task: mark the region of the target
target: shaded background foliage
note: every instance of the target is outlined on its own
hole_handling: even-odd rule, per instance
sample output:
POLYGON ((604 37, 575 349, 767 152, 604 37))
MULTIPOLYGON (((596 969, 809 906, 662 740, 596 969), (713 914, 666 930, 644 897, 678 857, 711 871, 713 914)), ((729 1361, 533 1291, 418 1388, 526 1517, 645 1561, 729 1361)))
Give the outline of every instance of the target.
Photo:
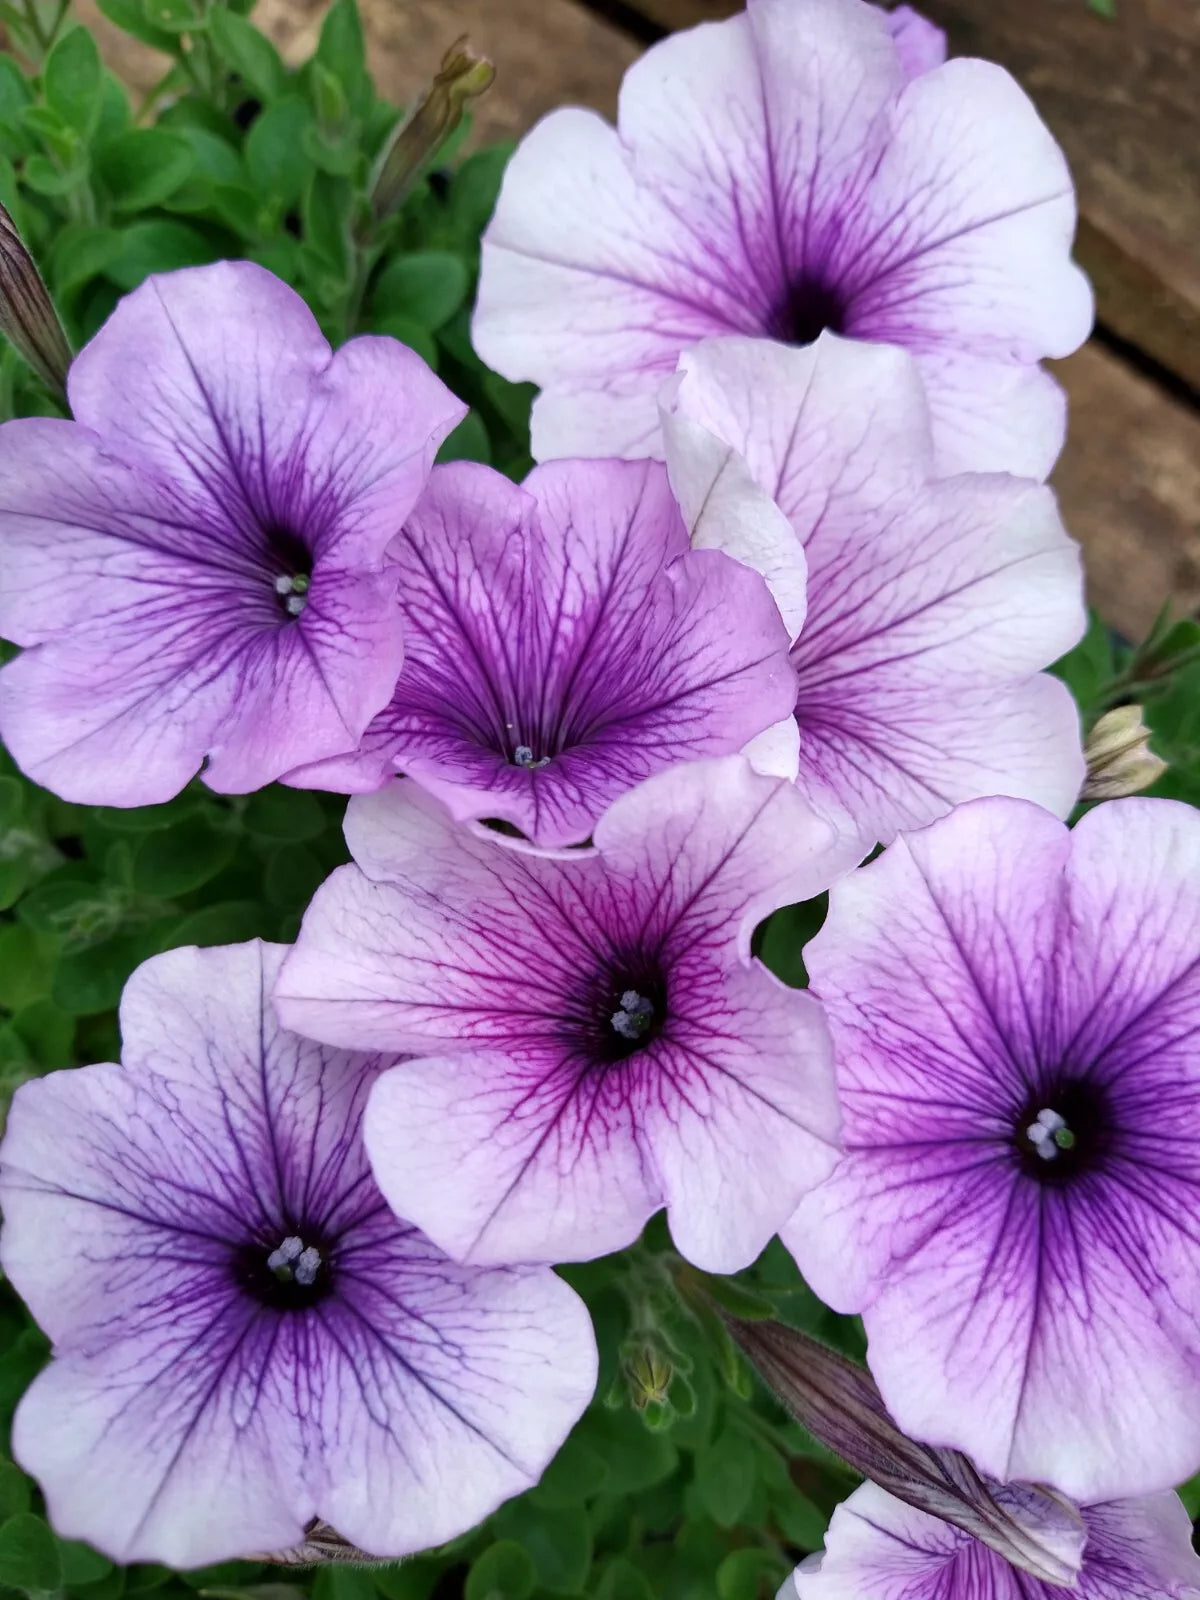
MULTIPOLYGON (((478 362, 468 334, 479 247, 509 150, 497 146, 456 161, 457 132, 398 212, 381 220, 370 205, 371 177, 399 114, 372 86, 354 0, 335 0, 311 60, 292 71, 247 17, 245 0, 100 0, 107 18, 172 57, 170 71, 136 110, 62 0, 0 0, 11 53, 0 54, 0 196, 35 254, 77 348, 146 274, 236 256, 257 260, 302 292, 334 344, 363 331, 394 335, 417 350, 472 408, 441 454, 488 462, 517 479, 528 469, 529 386, 509 384, 478 362)), ((659 1218, 635 1249, 562 1272, 589 1301, 602 1353, 597 1399, 539 1485, 446 1549, 386 1567, 302 1570, 241 1562, 181 1575, 145 1564, 124 1569, 49 1531, 35 1486, 0 1454, 0 1590, 101 1600, 146 1594, 268 1600, 525 1600, 585 1594, 603 1600, 752 1600, 770 1595, 800 1556, 819 1547, 832 1507, 853 1488, 856 1477, 781 1412, 695 1293, 700 1276, 679 1262, 659 1218)), ((344 799, 274 786, 248 797, 215 796, 196 783, 169 804, 127 811, 69 805, 28 783, 0 750, 0 1111, 22 1080, 50 1070, 119 1056, 115 1008, 126 977, 147 956, 179 944, 292 939, 311 893, 347 855, 340 828, 344 799)), ((1145 703, 1157 750, 1171 765, 1152 791, 1200 804, 1200 626, 1165 616, 1137 650, 1117 642, 1100 620, 1059 668, 1090 724, 1106 708, 1134 698, 1145 703)), ((862 1357, 860 1325, 829 1313, 806 1289, 777 1241, 750 1272, 706 1289, 742 1315, 771 1314, 862 1357)), ((0 1283, 0 1438, 48 1346, 7 1286, 0 1283)), ((823 901, 778 912, 757 936, 761 956, 788 983, 804 983, 801 949, 823 920, 823 901)), ((0 349, 0 417, 56 413, 56 403, 9 346, 0 349)))

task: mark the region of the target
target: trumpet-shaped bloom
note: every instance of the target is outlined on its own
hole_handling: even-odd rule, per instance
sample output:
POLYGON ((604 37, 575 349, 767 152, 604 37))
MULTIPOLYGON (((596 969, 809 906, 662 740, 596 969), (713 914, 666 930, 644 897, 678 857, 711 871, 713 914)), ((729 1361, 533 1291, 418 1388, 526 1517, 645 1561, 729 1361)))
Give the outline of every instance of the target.
MULTIPOLYGON (((824 336, 803 351, 741 338, 706 341, 686 356, 664 404, 664 430, 671 478, 690 522, 702 521, 704 540, 723 546, 727 521, 703 515, 715 485, 736 477, 743 524, 755 521, 746 476, 785 513, 807 561, 807 610, 790 653, 797 677, 792 773, 815 805, 845 809, 870 844, 931 821, 960 801, 998 793, 1031 799, 1065 817, 1075 802, 1085 771, 1075 704, 1063 684, 1039 671, 1079 639, 1086 623, 1078 549, 1062 528, 1050 490, 1031 482, 990 473, 935 478, 928 417, 915 364, 907 353, 824 336)), ((740 536, 728 548, 759 567, 784 607, 788 594, 786 564, 767 546, 765 559, 740 536)))
POLYGON ((889 1410, 906 1434, 967 1451, 990 1476, 1051 1483, 1083 1504, 1170 1487, 1200 1467, 1200 1057, 1200 813, 1170 800, 1115 800, 1090 812, 1073 831, 1026 802, 994 798, 965 805, 833 888, 828 921, 804 957, 833 1032, 846 1155, 829 1181, 804 1201, 783 1235, 817 1294, 841 1311, 863 1311, 871 1366, 889 1410))
POLYGON ((672 767, 622 796, 602 815, 591 854, 560 859, 500 847, 458 829, 444 810, 412 785, 351 800, 345 831, 356 864, 338 870, 316 894, 277 986, 276 1000, 288 1025, 321 1039, 415 1054, 382 1077, 368 1107, 365 1135, 374 1173, 388 1199, 460 1260, 561 1260, 598 1256, 632 1242, 650 1215, 665 1204, 678 1249, 705 1269, 732 1271, 754 1260, 804 1191, 833 1167, 837 1124, 827 1033, 813 998, 783 986, 749 953, 753 929, 774 907, 815 895, 856 858, 786 782, 756 775, 743 757, 734 756, 672 767))
POLYGON ((282 1031, 267 998, 283 948, 258 944, 160 955, 134 973, 122 1001, 125 1062, 56 1073, 17 1091, 2 1151, 3 1267, 55 1344, 53 1358, 19 1404, 13 1438, 16 1457, 40 1481, 54 1527, 119 1559, 185 1566, 301 1545, 306 1526, 319 1517, 367 1553, 397 1556, 462 1533, 504 1499, 534 1482, 592 1394, 595 1346, 583 1303, 547 1269, 468 1269, 455 1264, 389 1209, 371 1178, 359 1133, 364 1101, 389 1060, 332 1051, 282 1031))
POLYGON ((253 263, 225 262, 151 278, 123 301, 71 367, 67 386, 75 421, 25 418, 0 427, 0 634, 28 648, 0 674, 0 732, 16 760, 34 779, 73 801, 122 806, 162 801, 179 791, 208 757, 205 781, 223 792, 249 792, 308 760, 351 749, 393 688, 403 655, 394 620, 396 577, 384 570, 383 554, 425 484, 437 446, 465 410, 415 354, 392 339, 359 337, 333 354, 300 296, 253 263))
POLYGON ((528 134, 511 162, 485 242, 474 338, 480 353, 498 372, 542 387, 533 412, 534 456, 655 454, 659 449, 656 391, 683 351, 706 336, 736 333, 803 345, 825 330, 912 350, 931 399, 940 463, 946 470, 1003 469, 1044 477, 1062 447, 1063 396, 1036 363, 1077 349, 1091 325, 1087 282, 1069 260, 1075 204, 1063 155, 1014 79, 998 67, 971 59, 938 64, 941 44, 927 25, 888 17, 860 0, 750 0, 745 14, 668 37, 632 66, 622 86, 617 129, 582 109, 556 111, 528 134))
POLYGON ((1200 1560, 1192 1550, 1190 1521, 1177 1495, 1167 1494, 1091 1506, 1081 1512, 1088 1537, 1076 1586, 1067 1590, 1017 1571, 999 1555, 964 1532, 890 1496, 867 1482, 833 1513, 824 1553, 805 1562, 783 1586, 778 1600, 1059 1600, 1067 1592, 1086 1600, 1193 1600, 1200 1595, 1200 1560))
MULTIPOLYGON (((463 462, 440 467, 389 554, 397 564, 406 660, 390 704, 373 721, 357 753, 292 775, 292 780, 352 792, 371 791, 402 770, 443 801, 456 819, 503 818, 541 846, 562 846, 585 841, 606 804, 637 782, 674 762, 735 751, 789 711, 796 694, 786 631, 763 578, 716 549, 693 549, 663 468, 655 463, 578 461, 537 468, 521 488, 489 468, 463 462)), ((768 530, 778 513, 771 507, 755 513, 768 530)), ((721 527, 741 531, 727 515, 721 527)))

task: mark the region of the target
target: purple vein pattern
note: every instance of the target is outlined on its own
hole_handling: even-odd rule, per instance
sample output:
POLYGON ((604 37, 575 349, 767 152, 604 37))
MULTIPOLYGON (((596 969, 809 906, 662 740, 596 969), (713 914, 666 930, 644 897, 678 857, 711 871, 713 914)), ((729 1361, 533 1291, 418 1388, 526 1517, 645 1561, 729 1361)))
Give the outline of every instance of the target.
POLYGON ((997 793, 1031 799, 1065 818, 1085 776, 1077 712, 1066 685, 1040 671, 1081 638, 1086 622, 1079 550, 1064 530, 1049 488, 999 473, 935 477, 928 414, 915 361, 905 352, 824 335, 803 350, 738 338, 707 340, 685 356, 663 407, 668 468, 695 540, 724 549, 762 571, 786 616, 793 585, 777 539, 751 544, 740 525, 770 525, 752 506, 747 477, 784 512, 807 562, 806 613, 795 627, 791 657, 797 676, 791 772, 814 805, 845 810, 869 846, 932 821, 957 802, 997 793), (712 515, 715 495, 728 480, 739 519, 712 515))
POLYGON ((438 445, 465 410, 413 352, 391 339, 355 338, 333 355, 300 296, 253 263, 225 262, 151 278, 125 299, 71 367, 67 386, 75 421, 25 418, 0 427, 0 634, 28 648, 0 676, 0 731, 17 762, 35 780, 74 802, 132 806, 165 800, 182 788, 208 756, 207 783, 224 792, 252 791, 303 762, 352 748, 392 690, 403 654, 394 619, 395 576, 384 571, 383 556, 426 481, 438 445))
POLYGON ((909 1506, 867 1482, 834 1511, 823 1554, 808 1559, 782 1588, 778 1600, 1060 1600, 1067 1592, 1083 1600, 1193 1600, 1200 1595, 1200 1561, 1191 1547, 1191 1524, 1177 1495, 1167 1494, 1094 1505, 1081 1512, 1088 1537, 1077 1585, 1069 1590, 1038 1580, 1009 1566, 1002 1557, 957 1528, 909 1506))
POLYGON ((857 857, 784 781, 757 775, 741 755, 674 766, 617 799, 595 827, 595 852, 563 860, 500 847, 457 828, 443 808, 411 784, 350 801, 345 832, 356 864, 338 870, 316 895, 275 993, 284 1020, 314 1038, 415 1054, 380 1079, 368 1107, 364 1131, 373 1170, 388 1199, 456 1258, 488 1261, 589 1259, 632 1243, 649 1216, 665 1204, 677 1248, 704 1269, 731 1272, 753 1261, 808 1186, 828 1174, 836 1155, 837 1117, 826 1027, 813 998, 780 985, 749 952, 753 929, 773 908, 817 894, 857 857))
POLYGON ((435 469, 425 494, 389 553, 397 565, 405 663, 389 705, 374 719, 357 753, 294 774, 292 780, 352 792, 371 791, 401 770, 439 797, 457 819, 505 819, 539 845, 555 847, 584 842, 607 804, 643 778, 678 761, 733 752, 789 712, 796 696, 787 633, 761 576, 717 550, 693 550, 663 467, 653 462, 581 461, 537 467, 521 488, 487 467, 460 462, 435 469))
POLYGON ((124 1562, 150 1560, 183 1567, 300 1544, 306 1523, 318 1516, 366 1552, 395 1556, 454 1537, 536 1479, 593 1393, 596 1351, 585 1306, 548 1269, 464 1269, 391 1213, 368 1171, 359 1128, 368 1091, 390 1060, 329 1050, 281 1031, 267 997, 284 950, 253 944, 212 950, 180 949, 149 961, 130 978, 121 1007, 125 1062, 56 1073, 18 1089, 2 1151, 3 1267, 54 1344, 54 1357, 20 1403, 13 1432, 16 1457, 40 1481, 55 1528, 124 1562))
POLYGON ((746 13, 671 36, 653 48, 625 74, 616 130, 590 111, 568 108, 549 115, 526 137, 510 164, 484 246, 474 340, 482 358, 508 378, 533 380, 543 391, 532 412, 534 457, 656 454, 660 447, 655 396, 682 351, 706 336, 735 333, 805 345, 824 329, 912 350, 931 398, 940 466, 948 470, 1003 469, 1041 478, 1053 464, 1064 438, 1064 397, 1036 363, 1077 349, 1091 325, 1087 282, 1069 260, 1075 202, 1065 159, 1025 95, 1002 68, 977 60, 942 62, 933 32, 855 0, 749 0, 746 13))
POLYGON ((838 1311, 863 1311, 871 1368, 898 1426, 914 1437, 966 1450, 990 1476, 1050 1483, 1083 1504, 1171 1487, 1200 1467, 1200 813, 1169 799, 1115 800, 1088 813, 1073 831, 1029 803, 1004 798, 970 802, 833 888, 829 919, 804 956, 833 1031, 846 1156, 830 1180, 803 1202, 783 1236, 815 1291, 838 1311))

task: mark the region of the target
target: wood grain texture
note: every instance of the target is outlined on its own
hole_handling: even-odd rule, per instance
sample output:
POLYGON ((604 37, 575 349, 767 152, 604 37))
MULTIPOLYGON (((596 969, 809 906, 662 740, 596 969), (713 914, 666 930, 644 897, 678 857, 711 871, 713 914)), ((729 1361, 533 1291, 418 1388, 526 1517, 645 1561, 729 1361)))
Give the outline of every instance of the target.
MULTIPOLYGON (((495 85, 474 107, 473 145, 517 136, 548 110, 563 103, 587 104, 614 116, 620 79, 641 46, 571 0, 371 0, 360 0, 370 66, 380 93, 402 104, 429 82, 447 46, 466 33, 475 49, 490 56, 498 67, 495 85)), ((118 31, 100 15, 93 0, 76 0, 76 14, 94 31, 108 64, 136 91, 145 93, 166 70, 167 60, 118 31)), ((252 15, 291 64, 303 60, 314 48, 328 0, 261 0, 252 15)))
POLYGON ((1168 595, 1181 611, 1200 606, 1200 413, 1175 400, 1094 342, 1067 361, 1050 364, 1069 394, 1070 408, 1069 441, 1053 477, 1065 523, 1084 548, 1091 601, 1113 626, 1130 639, 1142 637, 1168 595))
MULTIPOLYGON (((1200 391, 1200 4, 1195 0, 1115 0, 1116 18, 1099 17, 1083 0, 922 0, 919 8, 948 31, 952 52, 998 60, 1017 75, 1067 152, 1079 191, 1081 218, 1076 254, 1095 283, 1100 320, 1200 391)), ((633 0, 638 10, 666 29, 726 16, 741 8, 734 0, 633 0)))

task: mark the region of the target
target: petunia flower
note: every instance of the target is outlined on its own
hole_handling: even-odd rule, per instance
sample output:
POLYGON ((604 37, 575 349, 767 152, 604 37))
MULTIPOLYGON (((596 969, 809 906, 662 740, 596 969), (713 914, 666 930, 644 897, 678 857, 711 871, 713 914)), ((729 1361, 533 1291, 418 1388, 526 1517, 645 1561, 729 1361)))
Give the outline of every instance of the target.
POLYGON ((1069 260, 1075 203, 1064 157, 1021 89, 1000 67, 972 59, 936 64, 938 41, 858 0, 750 0, 745 14, 668 37, 630 67, 622 86, 616 130, 590 111, 565 108, 543 119, 517 148, 485 239, 474 338, 482 358, 508 378, 531 380, 543 390, 532 412, 534 457, 659 454, 656 392, 682 352, 706 336, 734 333, 805 345, 825 330, 912 350, 932 404, 940 466, 945 470, 1003 469, 1043 478, 1062 447, 1064 398, 1037 362, 1075 350, 1090 331, 1091 300, 1087 282, 1069 260))
POLYGON ((1200 1468, 1200 1078, 1200 813, 1169 800, 1115 800, 1088 813, 1073 831, 1027 802, 995 798, 966 804, 834 887, 827 922, 804 956, 833 1031, 846 1155, 831 1178, 804 1201, 782 1235, 816 1293, 838 1310, 863 1312, 869 1362, 889 1411, 907 1435, 966 1451, 990 1477, 1050 1483, 1083 1505, 1168 1488, 1200 1468))
POLYGON ((757 775, 742 756, 676 765, 625 794, 599 819, 593 854, 562 859, 502 848, 456 827, 446 811, 410 784, 350 801, 345 832, 356 864, 338 870, 317 893, 276 989, 276 1000, 287 1025, 326 1041, 414 1054, 381 1077, 368 1108, 364 1132, 374 1173, 389 1201, 456 1258, 484 1261, 589 1259, 629 1244, 664 1204, 679 1251, 708 1271, 733 1271, 755 1259, 799 1197, 834 1165, 837 1119, 825 1024, 813 998, 782 986, 749 952, 754 928, 773 908, 817 894, 857 857, 784 781, 757 775))
POLYGON ((834 1511, 823 1552, 803 1563, 781 1588, 778 1600, 1061 1600, 1067 1592, 1085 1600, 1193 1600, 1200 1595, 1200 1560, 1192 1550, 1190 1521, 1177 1495, 1165 1494, 1089 1506, 1081 1511, 1088 1537, 1077 1582, 1068 1589, 1015 1570, 998 1554, 959 1529, 896 1499, 871 1483, 865 1483, 834 1511))
POLYGON ((394 1557, 462 1533, 507 1497, 534 1483, 593 1393, 595 1346, 584 1304, 547 1269, 464 1269, 391 1213, 371 1178, 359 1133, 364 1100, 389 1060, 329 1050, 282 1031, 267 998, 284 950, 253 944, 159 955, 133 974, 121 1002, 125 1062, 55 1073, 17 1090, 2 1151, 3 1268, 53 1342, 53 1358, 19 1404, 12 1442, 17 1459, 41 1483, 53 1527, 118 1559, 188 1566, 298 1545, 318 1517, 364 1552, 394 1557))
POLYGON ((71 367, 67 387, 75 420, 22 419, 0 426, 0 635, 28 648, 0 674, 0 733, 28 775, 72 801, 133 806, 165 800, 182 788, 208 758, 205 781, 221 792, 246 793, 304 762, 351 749, 391 693, 403 656, 394 620, 395 575, 384 571, 383 554, 425 484, 437 446, 465 410, 415 354, 390 338, 358 337, 333 354, 300 296, 262 269, 247 262, 225 262, 151 278, 125 299, 71 367))
MULTIPOLYGON (((1086 625, 1079 551, 1064 530, 1049 489, 997 473, 935 478, 927 410, 915 364, 905 352, 824 336, 802 351, 745 339, 708 340, 681 359, 681 372, 663 395, 667 464, 686 516, 696 522, 725 478, 737 478, 742 522, 753 522, 750 481, 785 512, 807 562, 807 609, 790 652, 797 680, 790 771, 814 805, 845 810, 870 844, 931 821, 957 802, 995 793, 1031 799, 1065 817, 1074 804, 1085 774, 1077 710, 1065 685, 1039 671, 1076 643, 1086 625)), ((788 592, 778 554, 765 559, 738 538, 730 552, 760 567, 783 605, 788 592)), ((704 537, 721 548, 726 522, 707 516, 704 537)))
MULTIPOLYGON (((677 761, 732 752, 788 714, 796 694, 786 631, 763 578, 716 549, 693 549, 663 468, 655 463, 579 462, 537 467, 521 488, 487 467, 461 462, 435 469, 425 494, 389 553, 399 570, 399 616, 407 657, 390 703, 372 722, 357 753, 293 773, 291 781, 349 792, 371 791, 402 770, 443 801, 456 819, 502 818, 542 846, 584 842, 607 803, 645 777, 677 761)), ((740 554, 737 518, 722 516, 721 526, 740 554)))

